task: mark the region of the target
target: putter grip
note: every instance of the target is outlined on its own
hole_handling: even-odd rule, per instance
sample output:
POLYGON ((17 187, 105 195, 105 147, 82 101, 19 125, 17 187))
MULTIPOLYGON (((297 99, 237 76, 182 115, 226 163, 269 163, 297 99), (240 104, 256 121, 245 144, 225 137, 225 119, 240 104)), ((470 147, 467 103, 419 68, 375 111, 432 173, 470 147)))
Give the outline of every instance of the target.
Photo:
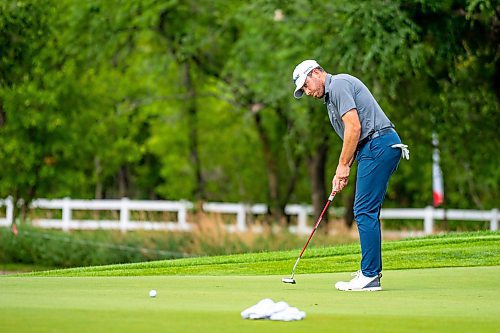
POLYGON ((332 192, 328 199, 328 201, 332 201, 334 198, 336 194, 336 192, 332 192))

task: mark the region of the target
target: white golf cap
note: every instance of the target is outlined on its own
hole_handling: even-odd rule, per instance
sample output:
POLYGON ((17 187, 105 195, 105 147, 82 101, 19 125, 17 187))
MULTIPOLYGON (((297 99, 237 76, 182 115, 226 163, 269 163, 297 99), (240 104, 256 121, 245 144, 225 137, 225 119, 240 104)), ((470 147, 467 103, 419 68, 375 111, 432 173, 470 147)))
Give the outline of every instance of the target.
POLYGON ((314 60, 305 60, 298 64, 295 68, 293 72, 293 81, 295 85, 294 97, 298 99, 302 97, 303 93, 302 88, 306 80, 307 75, 315 68, 320 67, 318 63, 314 60))

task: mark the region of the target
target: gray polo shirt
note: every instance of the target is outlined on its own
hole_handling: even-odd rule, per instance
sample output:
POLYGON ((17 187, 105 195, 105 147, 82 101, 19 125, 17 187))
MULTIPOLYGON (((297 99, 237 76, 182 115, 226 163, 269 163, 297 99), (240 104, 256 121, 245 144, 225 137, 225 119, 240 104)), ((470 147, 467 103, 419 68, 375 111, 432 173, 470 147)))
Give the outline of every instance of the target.
POLYGON ((324 101, 327 106, 329 117, 332 125, 335 131, 343 141, 344 135, 344 124, 341 117, 347 112, 353 108, 357 109, 358 115, 361 125, 361 132, 359 142, 375 131, 383 128, 394 127, 366 86, 360 80, 353 76, 346 74, 341 74, 335 75, 327 74, 325 82, 325 92, 324 101))

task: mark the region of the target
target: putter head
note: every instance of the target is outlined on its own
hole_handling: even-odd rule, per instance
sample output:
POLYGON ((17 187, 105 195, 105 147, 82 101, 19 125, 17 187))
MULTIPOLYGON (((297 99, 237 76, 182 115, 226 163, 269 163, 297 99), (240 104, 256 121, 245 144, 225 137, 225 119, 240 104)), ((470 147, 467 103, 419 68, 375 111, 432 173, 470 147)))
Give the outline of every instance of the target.
POLYGON ((282 278, 282 281, 283 283, 296 284, 296 281, 292 278, 282 278))

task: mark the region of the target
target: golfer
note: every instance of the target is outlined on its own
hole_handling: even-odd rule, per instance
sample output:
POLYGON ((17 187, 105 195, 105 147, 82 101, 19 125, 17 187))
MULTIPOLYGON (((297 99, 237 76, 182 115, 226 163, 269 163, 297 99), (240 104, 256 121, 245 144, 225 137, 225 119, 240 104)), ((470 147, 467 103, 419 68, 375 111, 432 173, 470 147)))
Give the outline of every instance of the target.
POLYGON ((304 94, 323 100, 326 105, 330 121, 333 128, 343 141, 338 164, 332 182, 334 192, 339 192, 347 185, 352 163, 356 158, 358 165, 354 209, 354 214, 359 233, 362 253, 361 269, 353 274, 354 278, 348 282, 338 282, 334 285, 338 290, 349 291, 375 291, 382 290, 381 283, 382 260, 381 255, 381 230, 379 218, 380 211, 385 195, 390 177, 397 168, 401 157, 409 158, 409 152, 406 145, 403 145, 392 124, 366 86, 357 78, 347 74, 330 75, 314 60, 306 60, 297 65, 293 73, 293 79, 295 86, 294 97, 298 99, 304 94))

